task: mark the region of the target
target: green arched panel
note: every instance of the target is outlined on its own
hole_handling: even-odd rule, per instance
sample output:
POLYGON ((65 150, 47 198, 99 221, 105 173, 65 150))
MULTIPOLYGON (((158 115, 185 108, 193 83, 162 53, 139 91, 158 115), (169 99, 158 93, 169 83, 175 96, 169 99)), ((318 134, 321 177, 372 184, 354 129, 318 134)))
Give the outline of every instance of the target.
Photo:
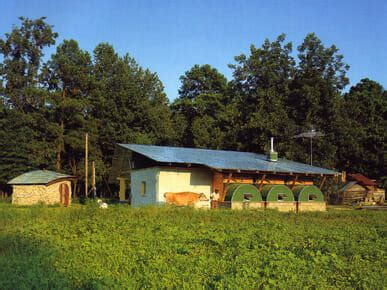
POLYGON ((249 184, 231 184, 227 189, 226 195, 225 197, 225 201, 239 202, 243 202, 245 198, 245 194, 248 194, 250 198, 249 197, 250 202, 260 202, 262 201, 262 197, 258 189, 258 188, 253 185, 249 184))
POLYGON ((310 186, 297 186, 293 188, 293 193, 297 201, 302 202, 324 202, 324 197, 322 193, 319 188, 313 185, 308 185, 310 186))
POLYGON ((265 201, 272 202, 280 202, 278 201, 285 202, 294 202, 294 196, 292 192, 287 186, 283 185, 279 184, 281 185, 266 185, 262 187, 261 193, 265 201))

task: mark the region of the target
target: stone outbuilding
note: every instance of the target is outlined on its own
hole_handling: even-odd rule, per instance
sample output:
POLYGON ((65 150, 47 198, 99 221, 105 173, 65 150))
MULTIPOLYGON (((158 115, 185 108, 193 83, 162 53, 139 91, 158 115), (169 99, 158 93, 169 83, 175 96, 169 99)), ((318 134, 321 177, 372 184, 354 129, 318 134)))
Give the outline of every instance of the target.
POLYGON ((12 186, 13 190, 12 197, 12 203, 19 205, 29 205, 41 203, 50 204, 60 204, 65 206, 69 206, 71 202, 71 180, 75 180, 75 177, 61 173, 47 170, 35 170, 23 174, 13 179, 7 183, 12 186))

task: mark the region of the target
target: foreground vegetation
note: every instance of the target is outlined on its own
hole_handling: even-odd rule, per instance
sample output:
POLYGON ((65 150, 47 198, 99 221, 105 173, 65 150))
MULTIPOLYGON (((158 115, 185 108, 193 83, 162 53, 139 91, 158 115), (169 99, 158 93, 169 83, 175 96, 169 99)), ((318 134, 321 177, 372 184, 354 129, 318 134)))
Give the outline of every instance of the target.
POLYGON ((382 212, 334 211, 325 213, 285 214, 268 211, 197 211, 190 209, 168 208, 150 208, 134 209, 119 205, 103 210, 93 205, 65 208, 37 206, 33 207, 15 207, 8 204, 0 204, 0 283, 2 289, 43 288, 156 288, 168 287, 185 288, 258 288, 267 287, 296 288, 309 287, 322 289, 333 288, 357 288, 382 289, 385 284, 384 261, 386 250, 386 214, 382 212))

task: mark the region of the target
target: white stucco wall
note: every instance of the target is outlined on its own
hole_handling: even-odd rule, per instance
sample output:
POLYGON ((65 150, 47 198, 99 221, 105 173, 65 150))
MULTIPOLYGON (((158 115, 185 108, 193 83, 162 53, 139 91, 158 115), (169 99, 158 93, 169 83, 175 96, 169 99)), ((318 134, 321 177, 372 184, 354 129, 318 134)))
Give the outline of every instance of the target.
POLYGON ((139 206, 143 205, 154 204, 157 202, 156 197, 158 181, 159 169, 158 167, 152 167, 148 168, 136 170, 132 170, 131 175, 131 206, 139 206), (146 192, 144 196, 141 195, 141 185, 142 181, 146 183, 146 192))
POLYGON ((159 173, 158 196, 158 202, 165 202, 164 193, 167 192, 182 192, 187 191, 206 194, 208 198, 211 192, 212 182, 212 173, 210 170, 198 168, 167 168, 161 167, 159 173))
POLYGON ((134 170, 131 173, 131 205, 136 206, 165 203, 164 192, 182 192, 187 191, 206 194, 209 198, 212 186, 212 172, 209 170, 197 168, 176 168, 154 167, 144 169, 134 170), (141 189, 141 184, 144 180, 146 183, 146 193, 143 197, 140 193, 141 189))

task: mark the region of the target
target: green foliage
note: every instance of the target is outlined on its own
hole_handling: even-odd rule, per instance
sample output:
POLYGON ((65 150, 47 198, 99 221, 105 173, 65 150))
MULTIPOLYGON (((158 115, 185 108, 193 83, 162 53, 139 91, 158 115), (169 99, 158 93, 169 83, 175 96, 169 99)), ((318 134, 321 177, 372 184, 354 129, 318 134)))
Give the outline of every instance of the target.
POLYGON ((230 99, 227 92, 228 88, 227 79, 220 73, 209 65, 202 66, 196 65, 180 77, 182 84, 179 92, 179 96, 172 105, 179 140, 177 143, 184 146, 204 148, 221 149, 226 143, 226 138, 233 115, 233 109, 230 104, 230 99))
MULTIPOLYGON (((74 175, 81 175, 79 171, 80 164, 83 160, 84 152, 84 133, 96 131, 92 122, 88 122, 89 118, 87 113, 90 111, 89 99, 92 83, 92 64, 90 55, 80 49, 77 42, 73 40, 64 40, 64 42, 57 47, 56 53, 52 55, 50 60, 44 65, 42 75, 43 83, 49 92, 48 107, 52 124, 52 129, 55 133, 56 137, 54 141, 56 149, 56 170, 64 169, 70 172, 74 175)), ((94 160, 96 150, 90 150, 93 154, 94 160)))
MULTIPOLYGON (((239 56, 235 57, 236 64, 230 66, 233 70, 232 91, 237 96, 238 120, 238 148, 249 151, 253 151, 264 152, 268 150, 268 141, 271 136, 278 137, 283 140, 287 140, 293 135, 294 131, 292 127, 293 123, 289 119, 286 109, 285 104, 290 92, 289 87, 292 79, 295 60, 291 57, 292 47, 292 43, 285 43, 285 35, 280 35, 275 41, 271 42, 267 38, 261 47, 257 48, 252 44, 249 57, 243 54, 239 56)), ((287 153, 287 142, 282 142, 278 146, 279 152, 287 153)))
POLYGON ((0 183, 5 183, 14 177, 32 168, 47 167, 53 162, 50 140, 52 135, 49 129, 50 125, 47 119, 45 106, 47 93, 40 85, 40 71, 43 54, 43 49, 54 44, 57 34, 53 31, 51 26, 45 23, 45 17, 34 20, 20 17, 21 26, 13 26, 11 33, 6 33, 4 38, 0 40, 0 52, 2 61, 0 65, 0 150, 0 183))
MULTIPOLYGON (((340 137, 337 133, 337 127, 339 124, 340 114, 339 110, 341 99, 341 92, 349 82, 346 73, 349 68, 343 61, 343 55, 338 54, 338 49, 333 45, 327 48, 315 34, 311 33, 305 37, 303 42, 298 48, 298 55, 299 61, 295 71, 295 75, 291 85, 291 92, 286 107, 298 131, 304 131, 308 130, 313 126, 324 132, 325 136, 314 143, 316 164, 330 168, 335 167, 336 163, 335 155, 337 151, 337 144, 340 137)), ((294 157, 299 160, 308 161, 308 156, 307 151, 308 142, 299 142, 294 144, 294 157)))
POLYGON ((98 289, 105 288, 225 288, 238 289, 243 288, 326 289, 349 288, 382 289, 386 282, 383 272, 386 249, 386 215, 382 212, 338 211, 323 213, 285 214, 272 211, 203 211, 175 208, 150 208, 132 209, 121 205, 111 206, 105 211, 93 204, 68 208, 42 207, 14 207, 1 203, 0 218, 0 267, 0 282, 3 289, 28 288, 87 288, 98 289))
POLYGON ((386 138, 386 129, 387 125, 386 121, 387 109, 387 93, 379 83, 368 79, 362 79, 359 83, 352 87, 349 92, 345 94, 341 107, 342 120, 339 129, 343 138, 340 143, 339 153, 340 167, 350 172, 358 172, 372 176, 381 180, 386 180, 385 165, 384 146, 386 138))
POLYGON ((107 177, 111 164, 115 143, 167 144, 174 140, 171 113, 162 83, 156 74, 139 66, 134 59, 126 55, 122 57, 118 56, 110 45, 102 43, 96 47, 93 59, 88 52, 82 50, 75 40, 64 40, 46 63, 42 63, 42 48, 53 44, 57 35, 43 18, 32 20, 21 18, 22 25, 13 29, 11 34, 6 34, 4 40, 0 39, 0 52, 4 58, 0 66, 0 112, 1 136, 0 147, 2 151, 0 162, 0 183, 5 183, 11 178, 27 170, 41 166, 69 173, 84 178, 84 133, 89 132, 89 160, 96 161, 97 173, 97 182, 106 189, 107 177))
POLYGON ((106 180, 110 169, 116 143, 164 144, 168 143, 173 137, 171 114, 166 96, 163 90, 163 86, 157 75, 140 67, 135 60, 127 55, 119 57, 111 45, 102 42, 94 49, 94 63, 93 74, 95 78, 95 85, 91 95, 91 115, 98 128, 97 143, 100 149, 105 168, 102 172, 102 177, 106 180))
POLYGON ((58 34, 52 30, 52 26, 47 24, 44 17, 35 20, 31 20, 27 18, 19 17, 22 23, 20 27, 14 26, 11 33, 5 33, 5 39, 0 39, 0 54, 4 57, 0 66, 0 81, 4 86, 1 92, 6 101, 10 103, 15 109, 25 113, 44 105, 44 99, 38 85, 39 79, 39 71, 44 48, 53 45, 58 34))

